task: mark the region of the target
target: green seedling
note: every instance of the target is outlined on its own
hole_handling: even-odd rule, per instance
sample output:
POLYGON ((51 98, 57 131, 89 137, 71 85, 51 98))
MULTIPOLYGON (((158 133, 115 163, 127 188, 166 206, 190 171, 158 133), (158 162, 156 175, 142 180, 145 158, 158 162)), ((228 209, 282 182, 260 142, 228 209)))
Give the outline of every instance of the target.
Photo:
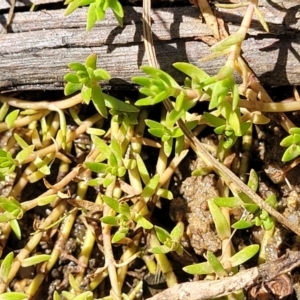
POLYGON ((92 140, 94 144, 99 150, 100 154, 96 158, 94 162, 87 162, 85 163, 88 168, 99 175, 100 177, 90 182, 91 185, 98 184, 102 183, 104 187, 108 186, 118 177, 122 177, 126 174, 126 169, 123 163, 121 148, 118 142, 113 138, 109 147, 103 140, 96 136, 92 136, 92 140), (106 159, 107 163, 103 163, 106 159))
POLYGON ((55 291, 53 296, 53 300, 59 300, 63 299, 70 300, 92 300, 94 299, 92 291, 83 291, 81 290, 79 285, 73 275, 70 272, 68 279, 71 289, 72 287, 72 292, 64 291, 61 292, 61 296, 59 295, 57 291, 55 291))
POLYGON ((5 176, 11 174, 15 169, 16 165, 15 161, 12 157, 10 153, 1 149, 0 150, 0 181, 5 180, 5 176))
MULTIPOLYGON (((178 154, 181 152, 184 142, 184 135, 181 129, 177 126, 173 127, 175 122, 169 122, 168 117, 166 121, 166 126, 158 122, 151 120, 145 120, 145 122, 149 128, 148 131, 154 136, 161 138, 166 156, 169 157, 171 154, 173 146, 173 142, 175 138, 176 143, 175 144, 175 149, 176 149, 175 153, 178 154)), ((197 125, 197 121, 192 121, 190 122, 186 122, 186 126, 190 129, 192 129, 197 125)))
MULTIPOLYGON (((231 227, 235 229, 245 229, 254 226, 262 226, 266 230, 270 230, 274 225, 274 220, 265 210, 261 210, 253 201, 244 195, 240 195, 235 197, 220 197, 214 198, 214 202, 217 206, 222 207, 235 208, 239 208, 243 207, 247 212, 246 219, 242 219, 233 224, 231 227)), ((256 191, 258 187, 258 178, 256 172, 251 169, 248 184, 249 187, 256 191)), ((265 201, 272 207, 276 210, 278 205, 276 197, 273 193, 265 201)))
POLYGON ((14 138, 15 138, 18 144, 22 149, 23 150, 19 152, 16 157, 16 162, 17 160, 18 164, 22 164, 28 157, 30 155, 33 153, 35 146, 33 145, 28 145, 18 134, 14 134, 14 138))
POLYGON ((105 216, 101 218, 101 222, 108 224, 112 226, 117 226, 119 227, 117 231, 113 236, 112 243, 116 243, 120 241, 125 238, 128 232, 136 227, 136 224, 145 229, 151 229, 153 226, 144 216, 148 214, 148 210, 146 204, 142 198, 132 206, 129 206, 127 202, 123 201, 119 201, 110 197, 103 195, 103 199, 106 204, 114 211, 118 213, 117 216, 105 216))
POLYGON ((124 25, 123 24, 123 18, 124 14, 122 6, 118 0, 66 0, 64 4, 68 5, 64 15, 68 15, 75 11, 78 7, 85 6, 89 5, 86 29, 88 30, 92 29, 97 21, 101 21, 105 18, 106 10, 109 8, 111 8, 120 26, 124 25))
POLYGON ((184 225, 182 222, 178 222, 177 224, 170 233, 169 233, 164 229, 158 226, 155 226, 155 231, 158 239, 163 245, 151 248, 149 251, 155 254, 165 254, 169 252, 174 251, 179 255, 183 255, 183 248, 180 242, 181 239, 184 233, 184 225))
POLYGON ((5 198, 7 197, 0 196, 0 206, 2 213, 1 211, 0 218, 0 222, 6 222, 17 219, 21 219, 24 213, 21 205, 18 201, 11 197, 5 198))
POLYGON ((222 141, 222 145, 218 145, 226 149, 231 148, 235 143, 238 137, 240 137, 244 135, 251 125, 251 122, 241 122, 240 109, 238 108, 233 111, 230 104, 226 102, 222 102, 219 106, 218 111, 217 109, 216 114, 220 113, 223 117, 217 117, 215 114, 211 113, 204 112, 204 117, 208 124, 215 127, 215 133, 219 135, 224 135, 224 140, 222 141))
POLYGON ((121 112, 128 114, 132 113, 136 113, 140 110, 134 106, 103 93, 101 88, 99 85, 99 81, 105 80, 109 80, 110 76, 108 72, 103 69, 97 68, 97 54, 90 54, 87 58, 84 65, 78 62, 73 62, 68 65, 75 73, 69 73, 64 76, 64 80, 67 81, 64 90, 65 95, 70 95, 77 91, 81 90, 81 94, 84 101, 87 105, 91 99, 93 103, 97 110, 103 117, 107 117, 107 107, 111 109, 111 114, 114 115, 121 112))
POLYGON ((89 103, 91 99, 99 113, 104 117, 107 117, 107 111, 101 87, 100 87, 98 82, 102 80, 109 80, 110 76, 108 72, 103 69, 97 69, 97 54, 90 54, 87 58, 84 65, 77 62, 72 62, 67 66, 77 73, 69 73, 64 76, 64 80, 67 81, 64 91, 65 95, 69 95, 81 89, 81 94, 83 99, 85 103, 89 103))
POLYGON ((177 82, 169 75, 165 72, 161 70, 152 67, 146 66, 141 67, 142 71, 149 75, 149 77, 139 76, 131 78, 133 82, 142 86, 143 87, 139 89, 141 93, 147 96, 147 97, 139 100, 134 104, 138 106, 153 105, 161 102, 167 98, 173 96, 177 96, 180 92, 181 89, 177 82))
MULTIPOLYGON (((223 277, 228 276, 228 274, 222 263, 220 261, 213 253, 209 252, 207 254, 207 262, 191 265, 187 266, 182 269, 189 274, 198 275, 207 275, 214 274, 219 277, 223 277)), ((230 266, 233 268, 241 265, 256 255, 259 250, 259 245, 255 244, 246 247, 234 255, 230 257, 226 263, 230 263, 230 266)))
POLYGON ((287 148, 284 153, 282 159, 283 162, 287 162, 292 160, 300 155, 300 128, 294 127, 290 129, 289 132, 290 135, 286 137, 281 141, 280 145, 287 148))
POLYGON ((143 160, 139 154, 136 154, 136 160, 137 166, 141 179, 145 185, 145 186, 141 194, 141 196, 146 202, 155 194, 160 197, 162 197, 166 199, 171 200, 173 199, 173 195, 169 190, 165 189, 159 187, 159 182, 160 178, 159 174, 154 175, 151 179, 143 160))

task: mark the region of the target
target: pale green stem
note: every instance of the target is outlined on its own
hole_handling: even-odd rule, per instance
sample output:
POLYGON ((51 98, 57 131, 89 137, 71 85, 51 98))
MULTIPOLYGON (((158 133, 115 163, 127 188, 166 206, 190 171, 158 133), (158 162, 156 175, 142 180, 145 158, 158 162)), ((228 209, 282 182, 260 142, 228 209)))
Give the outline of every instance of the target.
MULTIPOLYGON (((154 255, 160 269, 156 271, 158 272, 159 270, 163 273, 168 287, 170 287, 176 284, 177 284, 177 280, 176 276, 173 271, 172 267, 166 255, 164 254, 154 254, 154 255)), ((149 247, 152 248, 157 247, 162 245, 160 243, 156 236, 155 230, 152 229, 150 232, 150 243, 149 247)))
MULTIPOLYGON (((67 139, 67 143, 70 142, 74 141, 78 136, 86 132, 87 128, 91 127, 95 122, 99 121, 103 117, 99 114, 95 114, 95 115, 83 121, 81 125, 73 131, 68 134, 67 139)), ((53 144, 47 147, 36 151, 28 157, 28 159, 23 163, 27 163, 30 162, 34 160, 38 157, 43 157, 47 154, 51 152, 59 151, 60 149, 59 145, 53 144)))
MULTIPOLYGON (((21 265, 21 260, 27 258, 30 254, 36 247, 39 243, 43 235, 43 234, 42 230, 41 232, 37 233, 31 237, 29 241, 25 246, 19 253, 15 258, 12 264, 7 281, 8 285, 15 277, 21 265)), ((55 207, 51 213, 45 220, 41 225, 41 229, 47 227, 58 220, 64 213, 66 209, 67 206, 66 201, 62 201, 56 208, 55 207)), ((0 293, 6 292, 2 289, 1 288, 0 293)))
POLYGON ((266 259, 266 249, 268 244, 272 238, 274 234, 275 228, 274 224, 270 230, 265 230, 263 236, 263 238, 260 244, 260 249, 258 257, 258 265, 265 263, 266 259))
MULTIPOLYGON (((111 225, 103 223, 102 224, 102 230, 103 246, 105 258, 105 264, 107 267, 111 285, 112 287, 111 294, 114 300, 120 300, 122 299, 121 295, 121 291, 118 284, 118 279, 116 270, 115 263, 112 246, 111 241, 111 225)), ((110 197, 112 197, 115 184, 115 181, 108 186, 105 194, 110 197)), ((104 204, 103 215, 103 216, 107 216, 111 215, 111 208, 108 206, 104 204)))
POLYGON ((0 102, 9 104, 11 106, 22 109, 26 110, 31 109, 36 111, 39 110, 48 110, 65 109, 69 108, 81 103, 83 100, 81 95, 80 93, 76 95, 64 100, 56 101, 53 102, 45 100, 46 101, 30 101, 18 99, 13 97, 5 96, 0 94, 0 102))
POLYGON ((243 136, 242 139, 242 156, 240 162, 239 176, 242 181, 245 182, 247 181, 247 174, 249 170, 249 163, 252 144, 252 130, 253 126, 252 123, 250 127, 243 136))
MULTIPOLYGON (((89 259, 91 255, 95 241, 95 238, 94 233, 91 229, 87 228, 86 227, 86 232, 83 244, 81 248, 81 252, 78 256, 78 260, 83 264, 87 266, 88 264, 89 259)), ((88 186, 84 181, 83 183, 82 181, 78 183, 77 194, 77 199, 84 199, 88 188, 88 186)), ((85 270, 85 268, 81 268, 80 272, 78 274, 77 273, 75 278, 78 284, 82 282, 84 276, 85 270)), ((99 199, 100 197, 98 196, 95 202, 95 203, 99 204, 99 199)))
MULTIPOLYGON (((128 171, 129 181, 132 187, 139 193, 141 193, 143 189, 142 183, 141 181, 139 172, 137 167, 133 168, 135 169, 129 169, 128 171)), ((138 119, 138 123, 135 129, 135 137, 138 139, 142 139, 144 134, 145 126, 145 119, 146 119, 148 115, 148 111, 144 109, 140 112, 138 119)), ((129 158, 131 158, 131 154, 135 159, 135 153, 140 154, 142 149, 142 144, 137 140, 131 143, 130 155, 129 158)))
POLYGON ((58 236, 53 249, 51 253, 51 258, 41 267, 40 272, 36 274, 36 275, 30 284, 26 291, 26 293, 30 298, 34 296, 38 291, 40 289, 43 282, 45 278, 49 273, 61 255, 62 249, 64 249, 66 243, 68 239, 74 223, 77 215, 77 210, 75 209, 72 213, 67 216, 59 231, 58 236))
MULTIPOLYGON (((14 121, 12 128, 19 128, 24 127, 28 125, 32 122, 40 119, 50 113, 51 112, 47 111, 44 110, 33 115, 22 117, 14 121)), ((0 132, 2 132, 8 130, 8 127, 6 123, 0 123, 0 132)))
MULTIPOLYGON (((131 243, 127 246, 120 259, 120 261, 119 263, 125 262, 128 260, 135 254, 138 247, 140 243, 142 235, 142 233, 140 232, 134 236, 131 243)), ((129 264, 125 264, 125 265, 118 268, 117 272, 119 288, 121 291, 128 269, 129 264)))

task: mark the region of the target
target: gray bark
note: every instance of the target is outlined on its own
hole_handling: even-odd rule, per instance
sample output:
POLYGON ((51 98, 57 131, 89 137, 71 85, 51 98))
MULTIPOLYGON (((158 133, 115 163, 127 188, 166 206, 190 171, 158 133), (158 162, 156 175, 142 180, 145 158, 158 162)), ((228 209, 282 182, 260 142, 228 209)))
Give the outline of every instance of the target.
MULTIPOLYGON (((8 28, 8 33, 0 35, 0 90, 54 89, 61 89, 63 85, 63 76, 68 70, 67 66, 70 61, 78 61, 83 62, 90 53, 98 53, 98 66, 107 70, 114 79, 119 78, 119 81, 113 80, 114 84, 130 83, 131 77, 142 74, 138 67, 147 63, 145 56, 142 38, 142 9, 138 7, 125 7, 124 28, 118 26, 112 13, 108 12, 104 21, 96 25, 90 32, 86 32, 85 27, 87 8, 82 8, 65 18, 63 10, 49 10, 34 12, 26 12, 16 13, 11 24, 8 28)), ((287 10, 267 0, 261 8, 263 14, 270 27, 270 33, 266 33, 258 21, 254 20, 248 36, 243 45, 243 56, 263 84, 274 85, 300 85, 300 66, 299 62, 300 44, 298 11, 300 4, 287 10)), ((200 39, 211 36, 209 28, 202 22, 197 8, 192 6, 174 8, 168 7, 152 10, 152 16, 155 47, 160 67, 168 72, 178 80, 182 82, 184 76, 171 67, 173 62, 186 61, 197 65, 212 75, 216 74, 225 61, 224 57, 204 63, 197 60, 209 53, 209 46, 200 39)), ((235 32, 238 28, 243 16, 245 8, 234 10, 219 9, 217 15, 229 24, 230 32, 235 32)))

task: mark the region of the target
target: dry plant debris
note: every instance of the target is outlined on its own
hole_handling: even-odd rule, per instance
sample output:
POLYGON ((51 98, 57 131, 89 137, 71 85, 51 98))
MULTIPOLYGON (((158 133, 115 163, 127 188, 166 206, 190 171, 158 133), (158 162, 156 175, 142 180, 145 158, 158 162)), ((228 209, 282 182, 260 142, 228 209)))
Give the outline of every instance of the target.
MULTIPOLYGON (((217 75, 210 76, 203 70, 186 62, 177 62, 173 66, 187 76, 183 85, 159 68, 151 28, 151 0, 143 0, 143 31, 145 50, 149 65, 140 67, 146 76, 133 76, 132 81, 140 87, 140 97, 126 97, 104 91, 99 83, 112 79, 108 71, 98 67, 99 57, 93 52, 82 62, 70 62, 64 92, 67 97, 57 101, 26 100, 1 92, 0 125, 1 138, 0 161, 1 190, 0 205, 0 253, 2 259, 0 269, 0 299, 138 299, 249 299, 285 299, 300 290, 297 275, 299 256, 300 217, 298 213, 300 184, 291 174, 299 174, 300 132, 297 116, 284 114, 300 110, 299 96, 296 87, 288 101, 275 103, 259 82, 241 55, 243 42, 247 37, 254 14, 267 32, 269 28, 260 12, 258 0, 225 4, 214 3, 214 9, 220 7, 230 9, 245 7, 244 16, 237 31, 229 34, 223 21, 215 16, 211 3, 205 0, 194 1, 212 32, 210 55, 198 58, 204 61, 223 55, 227 58, 217 75), (265 164, 255 172, 252 155, 265 164), (239 73, 243 83, 238 85, 234 78, 235 71, 239 73), (268 143, 271 138, 277 142, 268 143)), ((96 30, 95 23, 104 19, 107 8, 111 9, 121 26, 124 13, 121 3, 116 0, 91 1, 67 0, 66 15, 83 6, 88 5, 86 30, 96 30)))

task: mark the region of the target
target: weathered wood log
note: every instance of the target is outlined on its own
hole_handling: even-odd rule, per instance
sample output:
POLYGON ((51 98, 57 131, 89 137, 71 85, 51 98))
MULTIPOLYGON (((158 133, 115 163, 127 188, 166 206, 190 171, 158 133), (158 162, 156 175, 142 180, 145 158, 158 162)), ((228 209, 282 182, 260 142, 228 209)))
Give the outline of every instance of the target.
MULTIPOLYGON (((67 64, 72 61, 79 61, 83 62, 89 53, 98 53, 98 66, 110 71, 112 78, 119 78, 126 82, 130 82, 130 78, 135 75, 141 74, 139 67, 147 63, 142 40, 142 9, 138 7, 125 7, 124 28, 119 28, 112 13, 108 12, 104 21, 100 23, 90 32, 85 32, 86 13, 88 9, 84 8, 78 10, 68 17, 64 17, 64 10, 52 10, 16 13, 7 33, 0 36, 0 90, 50 89, 61 89, 63 85, 63 75, 68 71, 67 64)), ((258 21, 254 20, 248 37, 243 44, 243 55, 262 83, 270 85, 300 85, 300 65, 299 61, 300 45, 298 10, 299 6, 286 10, 273 3, 271 6, 267 0, 261 8, 263 14, 270 27, 270 33, 265 33, 258 21)), ((160 67, 168 72, 178 80, 182 80, 183 76, 172 67, 172 63, 179 61, 187 61, 195 64, 205 70, 210 74, 216 74, 224 62, 224 57, 204 63, 197 62, 200 58, 209 53, 209 47, 200 39, 212 35, 209 29, 199 17, 199 11, 193 6, 183 7, 154 9, 152 13, 154 41, 160 67)), ((217 13, 229 26, 230 32, 235 32, 240 24, 245 8, 234 10, 219 9, 217 13)))

